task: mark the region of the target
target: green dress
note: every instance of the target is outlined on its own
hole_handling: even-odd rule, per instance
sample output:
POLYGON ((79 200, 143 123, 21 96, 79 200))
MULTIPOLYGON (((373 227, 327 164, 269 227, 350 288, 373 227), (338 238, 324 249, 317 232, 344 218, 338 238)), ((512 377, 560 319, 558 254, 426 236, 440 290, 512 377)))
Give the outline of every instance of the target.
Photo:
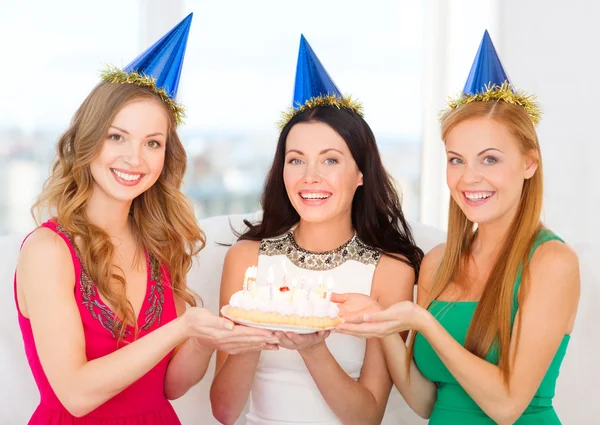
MULTIPOLYGON (((446 367, 429 343, 422 335, 418 334, 415 341, 415 351, 414 358, 417 365, 423 375, 438 385, 437 398, 429 423, 431 425, 480 425, 495 424, 465 391, 446 367)), ((522 415, 514 424, 521 425, 531 425, 535 424, 554 425, 560 425, 561 423, 552 405, 556 383, 562 361, 565 355, 570 336, 565 335, 535 395, 522 415)), ((434 300, 429 308, 431 313, 456 341, 464 345, 468 328, 477 305, 477 301, 469 302, 447 302, 434 300)), ((545 229, 540 232, 532 249, 532 253, 539 245, 550 240, 562 240, 552 233, 545 229)), ((512 316, 514 322, 518 305, 516 296, 521 282, 521 275, 520 270, 515 283, 515 298, 512 316)), ((498 364, 498 358, 496 350, 491 349, 485 360, 491 363, 498 364)))

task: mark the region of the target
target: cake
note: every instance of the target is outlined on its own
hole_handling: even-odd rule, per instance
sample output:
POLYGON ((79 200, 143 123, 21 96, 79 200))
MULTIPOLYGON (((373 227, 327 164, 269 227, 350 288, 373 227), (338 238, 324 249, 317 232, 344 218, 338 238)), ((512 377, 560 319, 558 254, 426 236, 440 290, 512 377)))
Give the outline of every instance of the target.
POLYGON ((234 321, 238 320, 265 325, 296 326, 306 328, 324 329, 333 327, 340 322, 338 317, 339 311, 337 304, 331 301, 333 283, 331 279, 325 284, 320 277, 316 288, 312 279, 301 278, 300 283, 294 278, 288 287, 286 279, 277 287, 274 286, 272 269, 269 269, 266 285, 256 286, 256 275, 257 269, 254 265, 248 269, 244 278, 243 289, 233 294, 224 313, 228 318, 234 321))

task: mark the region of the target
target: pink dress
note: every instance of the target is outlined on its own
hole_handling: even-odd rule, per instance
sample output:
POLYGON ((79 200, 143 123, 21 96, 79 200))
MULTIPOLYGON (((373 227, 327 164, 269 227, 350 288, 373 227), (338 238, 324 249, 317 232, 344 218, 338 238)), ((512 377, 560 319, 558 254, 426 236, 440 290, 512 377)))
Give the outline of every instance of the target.
MULTIPOLYGON (((17 302, 18 317, 28 361, 40 393, 40 403, 30 419, 29 424, 40 425, 159 425, 180 425, 177 415, 164 394, 164 383, 166 371, 172 353, 163 358, 158 364, 126 389, 91 412, 83 417, 77 418, 71 415, 60 402, 51 387, 43 370, 36 349, 30 321, 20 313, 17 302)), ((52 219, 42 225, 60 235, 69 247, 72 257, 76 279, 75 286, 75 297, 83 325, 86 344, 86 356, 89 361, 112 353, 125 344, 134 340, 134 328, 128 325, 123 343, 117 344, 117 337, 113 334, 111 325, 115 319, 115 315, 102 301, 95 285, 88 276, 78 254, 78 250, 65 230, 52 219)), ((151 255, 146 255, 148 274, 146 295, 138 320, 138 339, 177 317, 168 271, 151 255)), ((15 272, 15 302, 17 280, 15 272)))

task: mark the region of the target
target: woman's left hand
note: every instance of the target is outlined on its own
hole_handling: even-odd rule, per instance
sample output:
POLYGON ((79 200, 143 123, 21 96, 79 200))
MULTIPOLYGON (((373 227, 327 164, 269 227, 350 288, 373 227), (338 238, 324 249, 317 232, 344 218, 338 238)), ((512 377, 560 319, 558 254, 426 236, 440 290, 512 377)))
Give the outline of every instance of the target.
POLYGON ((425 309, 410 301, 403 301, 393 305, 382 311, 365 314, 343 316, 344 322, 337 325, 335 331, 341 333, 367 338, 382 338, 392 334, 414 329, 419 330, 418 328, 425 309))
POLYGON ((332 302, 337 303, 339 310, 339 315, 343 320, 347 316, 352 316, 363 315, 383 310, 380 304, 374 299, 367 295, 356 293, 345 293, 341 294, 333 293, 331 297, 332 302))
POLYGON ((308 351, 318 346, 323 343, 324 345, 324 341, 329 335, 331 331, 320 331, 309 334, 298 334, 291 332, 274 331, 274 335, 279 339, 279 346, 285 348, 299 351, 301 355, 303 352, 308 351))

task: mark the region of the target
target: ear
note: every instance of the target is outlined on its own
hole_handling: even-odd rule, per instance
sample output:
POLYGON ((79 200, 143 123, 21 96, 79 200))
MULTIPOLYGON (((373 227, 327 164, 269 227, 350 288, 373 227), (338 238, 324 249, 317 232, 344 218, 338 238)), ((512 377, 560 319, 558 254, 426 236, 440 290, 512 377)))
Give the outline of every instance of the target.
POLYGON ((530 155, 526 155, 525 160, 525 179, 529 179, 534 176, 539 164, 537 159, 534 156, 530 155))
POLYGON ((363 173, 359 171, 359 180, 357 186, 358 187, 363 185, 363 173))

